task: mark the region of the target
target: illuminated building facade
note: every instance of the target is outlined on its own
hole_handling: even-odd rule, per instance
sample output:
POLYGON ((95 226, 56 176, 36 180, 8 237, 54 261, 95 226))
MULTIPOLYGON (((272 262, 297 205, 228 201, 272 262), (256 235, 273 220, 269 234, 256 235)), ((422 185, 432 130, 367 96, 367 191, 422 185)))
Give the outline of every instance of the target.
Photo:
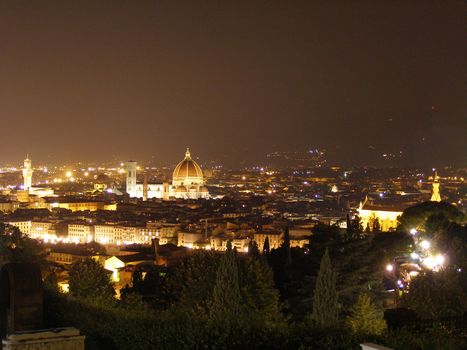
POLYGON ((404 208, 394 206, 380 205, 372 203, 367 196, 364 201, 360 203, 358 210, 358 214, 361 220, 361 223, 364 229, 368 226, 372 229, 376 220, 379 220, 380 230, 384 232, 391 231, 396 229, 398 224, 398 218, 403 212, 404 208))
POLYGON ((80 224, 69 224, 68 227, 68 237, 72 242, 81 243, 85 243, 90 242, 94 240, 94 226, 92 225, 80 224))
POLYGON ((30 190, 32 186, 32 176, 33 172, 32 167, 32 163, 28 156, 27 157, 24 161, 24 166, 22 171, 23 175, 23 189, 26 190, 30 190))
POLYGON ((126 163, 126 190, 130 197, 137 197, 136 187, 137 179, 136 181, 137 171, 137 162, 133 161, 129 161, 127 162, 126 163))
POLYGON ((439 189, 440 184, 439 181, 439 177, 435 171, 435 173, 432 185, 432 194, 430 200, 431 201, 441 202, 440 190, 439 189))
POLYGON ((264 244, 266 240, 267 237, 269 241, 269 246, 271 250, 279 248, 283 242, 284 233, 281 231, 260 231, 254 233, 254 239, 256 242, 258 246, 260 252, 262 252, 264 248, 264 244))
POLYGON ((137 164, 133 161, 126 163, 126 171, 127 177, 126 181, 127 187, 127 192, 131 197, 144 198, 157 198, 166 200, 170 198, 185 199, 192 199, 209 198, 209 194, 208 190, 204 185, 204 180, 203 173, 199 165, 192 159, 189 149, 186 150, 185 157, 174 169, 172 177, 172 182, 170 185, 168 182, 156 184, 148 184, 146 180, 141 184, 136 183, 136 174, 137 164))

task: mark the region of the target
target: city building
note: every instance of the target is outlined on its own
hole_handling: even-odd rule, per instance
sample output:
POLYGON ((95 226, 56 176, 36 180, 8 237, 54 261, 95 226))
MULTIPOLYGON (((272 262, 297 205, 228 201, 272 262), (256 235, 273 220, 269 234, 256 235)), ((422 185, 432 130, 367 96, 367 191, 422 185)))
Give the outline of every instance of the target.
POLYGON ((68 237, 72 242, 77 243, 85 243, 90 242, 94 240, 94 226, 89 224, 68 224, 68 237))
POLYGON ((440 184, 439 181, 439 177, 437 174, 437 172, 435 172, 435 173, 432 184, 432 194, 430 200, 431 201, 441 202, 440 190, 439 189, 440 184))
POLYGON ((379 222, 380 230, 384 232, 391 231, 396 229, 398 224, 398 218, 402 213, 407 206, 399 205, 386 205, 373 203, 373 201, 369 200, 368 196, 366 196, 363 202, 360 203, 358 210, 358 214, 362 224, 363 228, 370 227, 371 230, 374 226, 376 220, 380 221, 379 222))
POLYGON ((266 240, 268 237, 270 250, 279 248, 282 244, 284 235, 283 231, 280 231, 268 230, 266 231, 259 231, 254 233, 254 239, 256 242, 260 251, 262 252, 264 248, 264 244, 266 240))
POLYGON ((32 176, 33 172, 32 167, 32 163, 28 156, 27 157, 24 161, 24 166, 22 171, 23 177, 23 189, 26 190, 30 190, 32 186, 32 176))
POLYGON ((171 198, 184 199, 192 199, 209 198, 209 190, 204 186, 205 182, 202 171, 199 165, 191 157, 190 149, 186 150, 185 157, 174 169, 171 183, 166 182, 155 184, 149 184, 145 179, 144 183, 137 183, 137 163, 133 161, 126 162, 126 190, 130 197, 145 198, 157 198, 167 200, 171 198))
POLYGON ((33 171, 31 158, 30 160, 28 155, 24 162, 22 171, 23 179, 22 191, 18 191, 19 202, 26 202, 30 199, 26 195, 29 194, 34 195, 40 197, 52 196, 54 193, 53 189, 49 187, 32 187, 32 179, 33 171))

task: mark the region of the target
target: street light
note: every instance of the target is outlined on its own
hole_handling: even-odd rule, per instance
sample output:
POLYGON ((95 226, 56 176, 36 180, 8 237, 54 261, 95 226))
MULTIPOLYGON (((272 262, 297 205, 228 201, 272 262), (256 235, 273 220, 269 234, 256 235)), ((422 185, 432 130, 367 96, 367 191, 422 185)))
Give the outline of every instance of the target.
POLYGON ((422 242, 421 240, 420 246, 424 249, 426 250, 430 248, 431 245, 429 241, 425 240, 423 240, 422 242))

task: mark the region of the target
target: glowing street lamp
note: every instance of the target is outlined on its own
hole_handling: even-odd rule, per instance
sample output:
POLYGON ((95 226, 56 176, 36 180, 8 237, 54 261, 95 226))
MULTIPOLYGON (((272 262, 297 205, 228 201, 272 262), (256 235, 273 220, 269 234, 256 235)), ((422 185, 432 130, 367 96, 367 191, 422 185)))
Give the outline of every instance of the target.
POLYGON ((424 249, 426 250, 430 248, 431 245, 429 241, 425 240, 423 240, 422 242, 421 240, 420 246, 424 249))
POLYGON ((386 267, 386 269, 388 272, 392 272, 394 270, 394 266, 392 264, 388 264, 386 267))
POLYGON ((430 256, 424 259, 423 260, 423 264, 429 269, 434 271, 438 271, 440 267, 442 267, 445 262, 445 256, 441 254, 439 254, 435 256, 430 256))
POLYGON ((410 229, 410 233, 411 235, 415 235, 419 232, 414 228, 411 228, 413 229, 410 229))

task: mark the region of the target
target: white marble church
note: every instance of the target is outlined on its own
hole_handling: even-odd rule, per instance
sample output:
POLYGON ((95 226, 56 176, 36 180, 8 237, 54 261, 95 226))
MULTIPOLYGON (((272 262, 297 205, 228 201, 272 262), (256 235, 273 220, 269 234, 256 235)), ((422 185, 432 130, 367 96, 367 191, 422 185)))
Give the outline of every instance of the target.
POLYGON ((183 199, 192 199, 209 198, 209 194, 208 190, 204 185, 204 180, 202 171, 200 167, 191 157, 189 149, 187 149, 184 159, 175 167, 172 178, 172 183, 167 182, 157 184, 137 183, 136 179, 137 169, 137 163, 133 161, 126 162, 126 190, 130 197, 134 197, 146 199, 151 198, 158 198, 167 200, 172 198, 183 199))

